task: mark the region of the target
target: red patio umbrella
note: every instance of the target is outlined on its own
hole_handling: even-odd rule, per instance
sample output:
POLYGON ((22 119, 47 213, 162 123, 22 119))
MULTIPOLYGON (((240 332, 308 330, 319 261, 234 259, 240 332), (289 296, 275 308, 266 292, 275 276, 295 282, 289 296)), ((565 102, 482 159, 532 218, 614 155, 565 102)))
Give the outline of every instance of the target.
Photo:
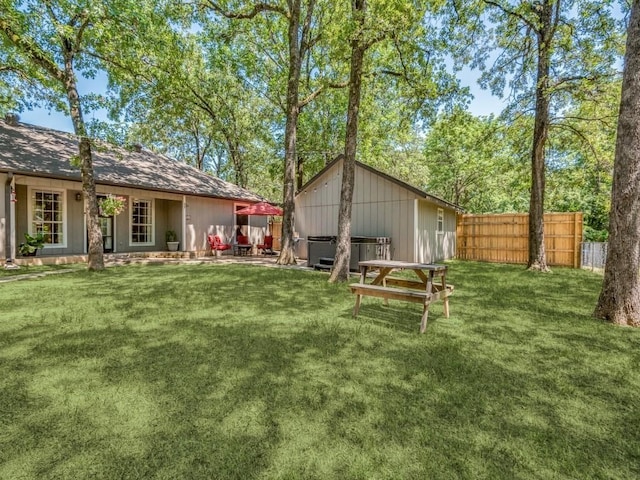
POLYGON ((270 204, 266 202, 260 202, 244 208, 235 212, 236 214, 243 215, 252 215, 275 216, 283 216, 283 210, 276 206, 270 204))

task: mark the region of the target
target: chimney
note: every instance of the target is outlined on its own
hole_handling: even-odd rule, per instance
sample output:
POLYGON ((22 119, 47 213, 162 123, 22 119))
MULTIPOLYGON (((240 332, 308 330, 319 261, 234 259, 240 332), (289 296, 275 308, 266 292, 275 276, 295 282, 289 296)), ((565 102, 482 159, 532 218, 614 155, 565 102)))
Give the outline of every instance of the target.
POLYGON ((20 119, 19 115, 15 113, 7 113, 5 116, 5 121, 8 125, 17 126, 20 119))

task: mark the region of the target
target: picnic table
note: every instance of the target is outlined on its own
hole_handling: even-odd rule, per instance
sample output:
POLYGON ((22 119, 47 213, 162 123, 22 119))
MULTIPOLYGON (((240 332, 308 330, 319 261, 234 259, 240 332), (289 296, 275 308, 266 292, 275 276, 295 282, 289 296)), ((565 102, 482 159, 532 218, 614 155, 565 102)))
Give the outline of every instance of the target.
POLYGON ((420 333, 424 333, 426 329, 429 305, 432 301, 443 300, 445 317, 449 318, 449 303, 448 298, 453 291, 453 285, 447 285, 446 280, 447 266, 438 264, 427 264, 388 260, 369 260, 359 262, 361 275, 359 283, 350 285, 352 293, 357 294, 353 314, 355 318, 358 314, 362 297, 367 296, 379 297, 384 299, 384 303, 388 304, 388 299, 405 301, 423 304, 423 311, 420 328, 420 333), (398 270, 412 270, 417 276, 416 280, 389 276, 390 273, 398 270), (369 270, 377 270, 378 274, 367 284, 369 270), (437 277, 441 282, 436 282, 437 277))

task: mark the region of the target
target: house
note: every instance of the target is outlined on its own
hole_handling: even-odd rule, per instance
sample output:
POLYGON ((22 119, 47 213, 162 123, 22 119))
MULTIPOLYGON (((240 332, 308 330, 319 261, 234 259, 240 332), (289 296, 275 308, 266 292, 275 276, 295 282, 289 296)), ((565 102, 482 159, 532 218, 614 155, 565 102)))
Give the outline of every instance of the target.
MULTIPOLYGON (((456 205, 436 197, 360 162, 356 162, 352 214, 351 232, 353 237, 390 237, 391 244, 390 253, 391 259, 412 262, 430 263, 450 259, 455 256, 456 236, 456 215, 463 210, 456 205)), ((337 236, 338 217, 341 189, 343 157, 339 156, 304 185, 296 195, 296 229, 301 238, 337 236)), ((309 255, 306 251, 299 254, 304 258, 309 255)))
MULTIPOLYGON (((232 242, 238 225, 256 243, 261 243, 266 225, 265 217, 250 217, 235 215, 235 211, 262 200, 260 196, 173 159, 138 147, 131 150, 100 143, 93 147, 93 164, 98 198, 111 194, 124 197, 126 209, 116 217, 100 216, 105 252, 145 252, 166 250, 165 234, 168 229, 177 232, 181 251, 196 255, 205 253, 208 247, 207 234, 219 234, 224 241, 232 242)), ((78 139, 72 134, 20 123, 15 115, 7 115, 4 121, 0 120, 0 259, 15 258, 19 244, 23 241, 25 233, 45 232, 46 242, 41 254, 60 256, 85 254, 87 250, 87 234, 83 208, 81 173, 71 160, 78 156, 78 139)))

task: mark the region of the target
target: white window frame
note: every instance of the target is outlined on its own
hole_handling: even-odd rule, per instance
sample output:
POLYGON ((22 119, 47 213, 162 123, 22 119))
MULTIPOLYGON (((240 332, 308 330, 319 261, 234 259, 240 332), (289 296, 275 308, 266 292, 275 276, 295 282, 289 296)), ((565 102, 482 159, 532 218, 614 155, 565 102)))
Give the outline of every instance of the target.
POLYGON ((68 228, 67 215, 68 206, 67 205, 67 193, 65 189, 49 188, 30 186, 28 188, 28 231, 30 235, 35 235, 35 231, 33 227, 34 217, 35 196, 36 192, 45 193, 50 193, 59 194, 61 198, 62 212, 62 231, 63 243, 45 243, 43 247, 44 249, 55 248, 67 248, 68 237, 67 232, 68 228))
POLYGON ((155 246, 155 203, 154 199, 135 197, 129 196, 129 247, 144 246, 155 246), (134 210, 133 206, 134 202, 147 202, 150 204, 151 216, 151 237, 150 241, 146 242, 133 242, 133 216, 134 210))
POLYGON ((440 234, 444 233, 444 212, 442 208, 437 208, 436 232, 440 234))

